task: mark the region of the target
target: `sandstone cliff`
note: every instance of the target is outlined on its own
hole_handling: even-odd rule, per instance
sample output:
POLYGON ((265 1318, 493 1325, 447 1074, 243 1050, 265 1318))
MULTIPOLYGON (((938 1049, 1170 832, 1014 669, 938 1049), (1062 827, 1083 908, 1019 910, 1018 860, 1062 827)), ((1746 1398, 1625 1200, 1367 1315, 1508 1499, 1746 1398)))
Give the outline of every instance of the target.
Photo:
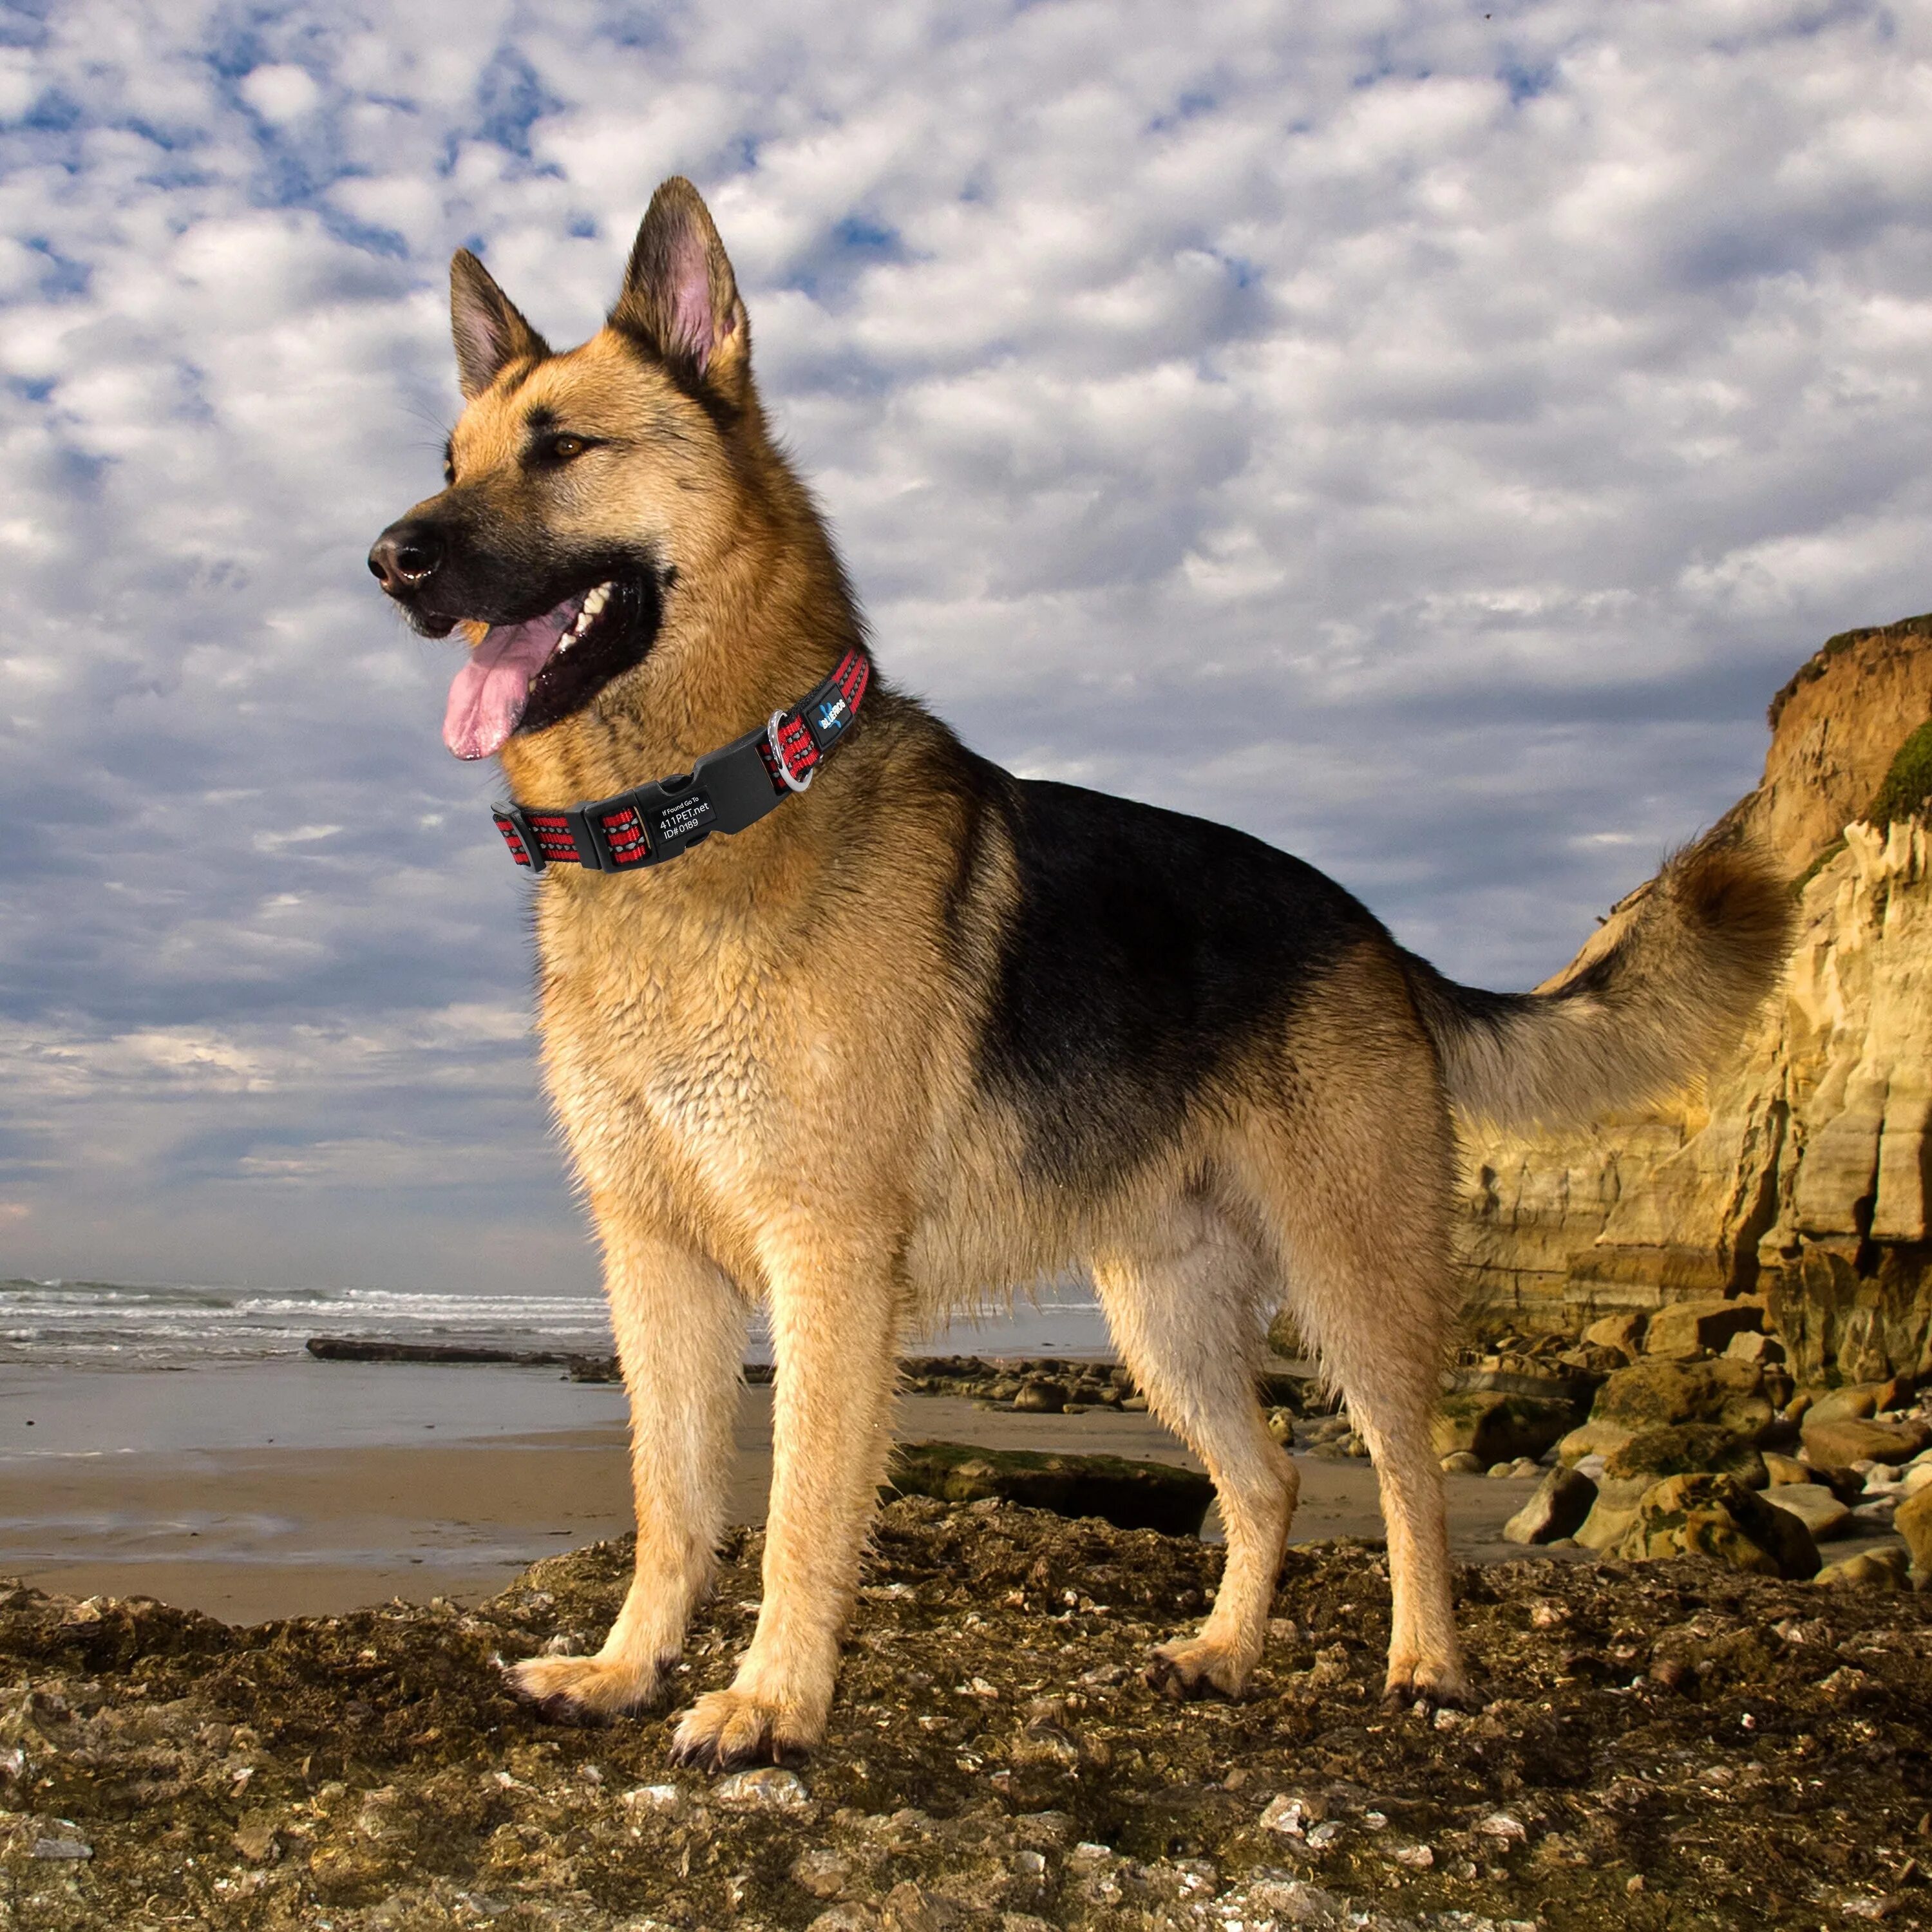
POLYGON ((1778 855, 1801 898, 1800 937, 1782 989, 1733 1057, 1709 1071, 1700 1091, 1653 1115, 1610 1118, 1577 1133, 1527 1138, 1469 1135, 1462 1239, 1473 1324, 1568 1330, 1602 1315, 1699 1295, 1761 1296, 1800 1380, 1874 1381, 1894 1373, 1932 1374, 1932 853, 1926 802, 1932 763, 1932 616, 1832 639, 1777 696, 1763 784, 1732 811, 1778 855))

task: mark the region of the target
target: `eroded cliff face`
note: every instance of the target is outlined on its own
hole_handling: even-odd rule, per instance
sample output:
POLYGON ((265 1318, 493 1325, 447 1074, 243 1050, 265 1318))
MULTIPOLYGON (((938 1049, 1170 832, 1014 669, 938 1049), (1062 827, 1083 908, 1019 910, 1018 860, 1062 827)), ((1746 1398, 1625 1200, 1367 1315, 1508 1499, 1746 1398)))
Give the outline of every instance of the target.
POLYGON ((1708 1072, 1701 1091, 1652 1115, 1612 1118, 1576 1133, 1532 1138, 1469 1135, 1462 1240, 1473 1322, 1570 1329, 1602 1314, 1698 1295, 1760 1295, 1801 1381, 1874 1381, 1897 1372, 1932 1374, 1932 847, 1924 813, 1883 826, 1861 818, 1905 742, 1932 711, 1932 618, 1835 639, 1778 697, 1765 783, 1733 811, 1776 851, 1800 892, 1801 934, 1782 988, 1733 1057, 1708 1072))

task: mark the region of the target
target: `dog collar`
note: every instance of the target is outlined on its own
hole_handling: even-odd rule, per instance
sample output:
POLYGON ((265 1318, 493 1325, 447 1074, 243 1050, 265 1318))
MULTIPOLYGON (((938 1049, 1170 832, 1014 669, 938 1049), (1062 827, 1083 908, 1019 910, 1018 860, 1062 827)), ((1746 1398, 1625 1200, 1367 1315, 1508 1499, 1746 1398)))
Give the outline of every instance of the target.
POLYGON ((608 873, 636 869, 673 859, 715 832, 736 832, 766 815, 792 794, 808 790, 819 765, 851 726, 869 684, 872 668, 863 652, 848 650, 831 675, 790 710, 776 712, 766 725, 698 758, 690 772, 650 782, 610 797, 561 810, 499 804, 492 815, 516 863, 538 873, 560 862, 608 873))

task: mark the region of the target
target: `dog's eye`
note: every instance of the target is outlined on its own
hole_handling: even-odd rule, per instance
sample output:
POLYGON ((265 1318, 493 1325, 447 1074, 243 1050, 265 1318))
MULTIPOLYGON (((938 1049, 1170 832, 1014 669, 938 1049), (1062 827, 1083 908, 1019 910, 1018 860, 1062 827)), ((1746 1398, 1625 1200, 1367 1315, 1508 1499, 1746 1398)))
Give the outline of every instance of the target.
POLYGON ((586 439, 566 434, 554 437, 549 442, 547 453, 554 458, 560 460, 569 460, 583 454, 590 446, 586 439))

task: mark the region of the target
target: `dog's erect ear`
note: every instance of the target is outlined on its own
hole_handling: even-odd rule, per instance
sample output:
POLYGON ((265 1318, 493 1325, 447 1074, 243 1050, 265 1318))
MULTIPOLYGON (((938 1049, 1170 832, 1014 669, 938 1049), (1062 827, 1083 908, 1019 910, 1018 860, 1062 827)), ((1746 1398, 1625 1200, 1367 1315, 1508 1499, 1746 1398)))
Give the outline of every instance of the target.
POLYGON ((451 264, 452 321, 460 389, 466 400, 472 400, 488 388, 502 370, 514 361, 548 357, 549 346, 505 295, 479 260, 467 249, 456 251, 451 264))
POLYGON ((746 318, 730 265, 707 209, 694 186, 683 177, 672 177, 658 188, 642 223, 629 258, 622 292, 609 318, 612 326, 643 340, 665 361, 714 382, 725 381, 743 366, 748 336, 746 318))

